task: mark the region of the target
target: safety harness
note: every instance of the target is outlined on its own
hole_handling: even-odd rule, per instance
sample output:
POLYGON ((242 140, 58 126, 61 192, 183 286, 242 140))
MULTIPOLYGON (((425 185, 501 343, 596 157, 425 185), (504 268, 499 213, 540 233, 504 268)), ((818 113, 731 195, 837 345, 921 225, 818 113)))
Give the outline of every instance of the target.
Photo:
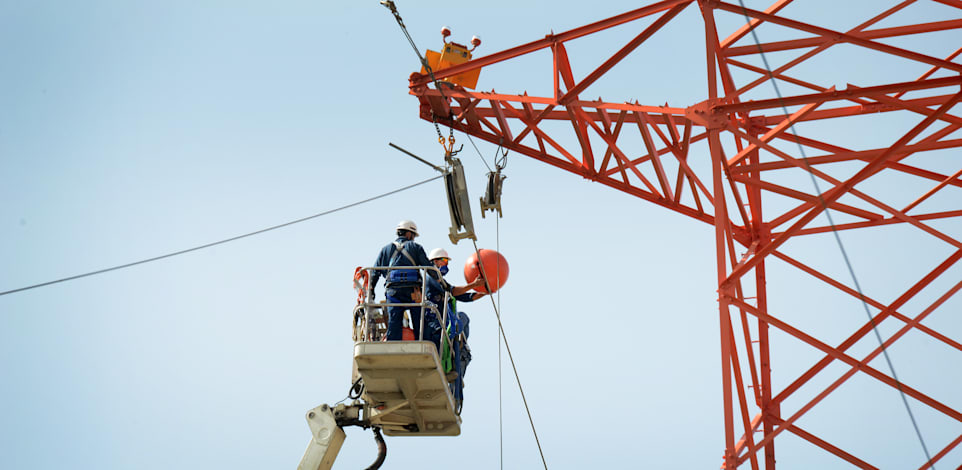
MULTIPOLYGON (((390 270, 387 278, 389 283, 411 283, 419 281, 418 271, 415 269, 390 270)), ((404 256, 411 263, 410 266, 416 266, 417 264, 411 255, 407 251, 404 246, 407 242, 402 243, 398 241, 394 241, 395 250, 391 256, 390 267, 394 267, 399 266, 400 257, 399 254, 404 256)))

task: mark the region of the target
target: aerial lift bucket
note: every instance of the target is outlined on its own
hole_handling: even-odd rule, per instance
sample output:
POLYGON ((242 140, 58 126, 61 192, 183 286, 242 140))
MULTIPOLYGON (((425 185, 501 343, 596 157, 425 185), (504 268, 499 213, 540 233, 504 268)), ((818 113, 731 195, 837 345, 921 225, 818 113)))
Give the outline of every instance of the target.
POLYGON ((365 385, 362 399, 372 405, 370 416, 371 423, 381 427, 386 435, 455 436, 460 434, 461 419, 456 412, 454 402, 434 344, 429 341, 389 341, 385 342, 359 342, 355 344, 354 355, 355 366, 365 385))

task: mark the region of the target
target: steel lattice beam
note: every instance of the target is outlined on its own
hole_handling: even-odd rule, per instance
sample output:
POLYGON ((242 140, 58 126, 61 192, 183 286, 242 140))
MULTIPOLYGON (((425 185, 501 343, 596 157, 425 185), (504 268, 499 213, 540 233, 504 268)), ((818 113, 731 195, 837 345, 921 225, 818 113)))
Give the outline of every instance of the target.
MULTIPOLYGON (((929 153, 962 148, 962 117, 956 115, 962 100, 962 64, 955 62, 962 49, 940 55, 893 45, 887 40, 962 29, 962 19, 932 18, 925 22, 880 28, 873 25, 893 17, 914 2, 906 0, 843 32, 796 20, 782 13, 791 0, 778 0, 763 12, 716 0, 672 0, 658 3, 436 72, 439 80, 544 50, 552 52, 553 92, 546 96, 471 91, 445 83, 439 91, 428 77, 412 73, 409 91, 420 100, 420 116, 714 226, 716 238, 725 431, 724 467, 775 468, 775 441, 786 431, 859 468, 877 468, 867 460, 798 425, 797 421, 858 372, 962 424, 962 413, 921 389, 896 380, 868 363, 911 330, 952 351, 962 351, 961 342, 921 322, 962 289, 962 282, 955 283, 917 314, 909 314, 904 307, 962 259, 962 240, 932 224, 962 218, 961 196, 953 207, 919 211, 919 205, 962 187, 962 166, 943 173, 922 165, 929 153), (835 230, 874 230, 899 224, 953 251, 888 303, 858 290, 846 278, 823 271, 781 249, 791 240, 835 230), (681 107, 585 100, 580 95, 611 73, 614 67, 663 31, 686 10, 694 10, 704 22, 707 87, 704 101, 681 107), (879 311, 839 344, 828 344, 771 309, 765 273, 775 264, 800 273, 879 311), (841 43, 924 69, 915 79, 900 77, 839 89, 793 73, 800 65, 833 49, 841 43), (896 112, 915 125, 869 148, 854 148, 794 129, 802 123, 839 119, 859 119, 896 112), (773 327, 825 355, 779 391, 772 388, 769 329, 773 327), (634 36, 610 56, 592 59, 596 64, 584 78, 574 77, 566 43, 613 27, 638 24, 634 36), (863 182, 882 173, 916 179, 927 188, 901 209, 886 202, 885 194, 865 189, 863 182), (802 404, 789 409, 786 402, 831 364, 845 364, 847 372, 802 404), (848 351, 882 322, 899 322, 897 332, 860 359, 848 351), (802 38, 753 44, 750 37, 770 24, 789 29, 802 38), (774 176, 787 171, 812 175, 823 187, 790 186, 774 176), (798 54, 771 71, 757 65, 762 53, 798 54), (749 19, 731 32, 716 31, 716 15, 735 15, 749 19), (776 97, 759 86, 773 80, 805 91, 776 97), (827 209, 846 218, 835 226, 814 224, 827 209), (784 149, 786 143, 819 151, 808 158, 784 149), (843 178, 835 174, 838 165, 859 166, 843 178)), ((929 468, 962 442, 962 435, 936 450, 920 467, 929 468)), ((942 4, 962 14, 962 2, 943 0, 942 4)))

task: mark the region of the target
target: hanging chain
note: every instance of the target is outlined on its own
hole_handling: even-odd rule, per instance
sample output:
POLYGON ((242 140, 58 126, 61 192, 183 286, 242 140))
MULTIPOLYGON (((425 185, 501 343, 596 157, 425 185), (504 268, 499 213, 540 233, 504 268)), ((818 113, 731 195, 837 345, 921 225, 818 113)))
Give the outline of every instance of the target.
MULTIPOLYGON (((393 1, 389 0, 385 0, 380 3, 389 9, 412 47, 422 66, 428 73, 435 86, 445 103, 449 100, 446 97, 439 81, 435 76, 432 68, 415 44, 406 27, 393 1)), ((454 130, 451 126, 448 138, 445 140, 435 115, 432 120, 438 135, 438 140, 444 149, 446 156, 452 156, 459 152, 454 150, 455 139, 453 135, 454 130)), ((453 122, 453 115, 449 117, 453 122)))
POLYGON ((452 156, 458 153, 460 150, 456 151, 454 150, 455 138, 453 134, 454 132, 454 128, 450 126, 447 139, 444 137, 436 118, 436 115, 432 115, 432 120, 438 136, 438 142, 441 144, 445 151, 446 156, 452 156))

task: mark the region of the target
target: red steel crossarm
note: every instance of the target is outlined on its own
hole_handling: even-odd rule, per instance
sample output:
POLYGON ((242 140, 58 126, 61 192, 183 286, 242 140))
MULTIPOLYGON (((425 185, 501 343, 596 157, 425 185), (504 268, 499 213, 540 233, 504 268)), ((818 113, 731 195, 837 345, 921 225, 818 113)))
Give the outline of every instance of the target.
MULTIPOLYGON (((440 80, 510 59, 533 52, 561 43, 607 29, 642 18, 670 9, 677 5, 691 3, 696 0, 666 0, 660 2, 561 33, 549 35, 543 39, 535 41, 497 53, 477 58, 465 63, 440 70, 434 73, 436 79, 440 80)), ((425 85, 431 81, 430 77, 422 76, 412 83, 412 85, 425 85)))
MULTIPOLYGON (((444 96, 455 98, 465 98, 546 105, 543 119, 558 120, 564 120, 568 119, 565 111, 554 111, 558 104, 556 99, 529 95, 504 94, 492 92, 472 92, 457 88, 444 90, 444 96)), ((634 111, 659 114, 668 113, 680 117, 685 115, 685 109, 676 107, 642 105, 634 103, 615 103, 596 101, 579 101, 568 102, 568 106, 575 106, 588 107, 607 110, 613 115, 622 111, 634 111)), ((410 94, 421 97, 440 98, 442 94, 434 89, 427 88, 411 91, 410 94)), ((477 112, 488 117, 493 117, 494 111, 488 108, 478 107, 477 112)), ((879 110, 871 110, 873 114, 879 110)), ((926 104, 920 100, 920 104, 926 104)), ((936 104, 941 104, 943 100, 936 104)))
POLYGON ((831 39, 846 42, 896 56, 941 67, 958 72, 962 72, 962 64, 958 64, 938 58, 891 46, 852 35, 788 19, 716 0, 705 0, 710 6, 723 10, 766 20, 766 21, 831 39))
MULTIPOLYGON (((458 129, 475 135, 494 144, 499 144, 514 151, 567 171, 584 176, 618 190, 655 203, 706 223, 713 224, 713 218, 699 209, 694 209, 681 204, 674 203, 657 194, 646 191, 623 182, 619 182, 608 177, 584 175, 583 164, 549 136, 535 125, 539 118, 532 118, 526 117, 507 103, 502 103, 507 117, 515 118, 525 123, 528 130, 535 133, 540 143, 542 139, 564 156, 568 161, 563 160, 549 155, 544 148, 536 150, 523 145, 518 140, 524 136, 519 135, 513 142, 504 142, 501 135, 469 129, 462 124, 456 122, 448 123, 458 129)), ((529 116, 533 114, 533 110, 525 109, 529 116)), ((625 162, 625 166, 636 170, 631 165, 625 162)), ((636 176, 644 177, 641 173, 637 171, 636 176)))
MULTIPOLYGON (((847 32, 848 37, 870 40, 941 31, 962 28, 962 19, 935 22, 871 30, 860 32, 847 32)), ((819 37, 782 41, 756 45, 727 48, 725 56, 736 56, 754 54, 761 52, 773 52, 807 48, 835 42, 835 38, 830 36, 819 36, 819 37)))

